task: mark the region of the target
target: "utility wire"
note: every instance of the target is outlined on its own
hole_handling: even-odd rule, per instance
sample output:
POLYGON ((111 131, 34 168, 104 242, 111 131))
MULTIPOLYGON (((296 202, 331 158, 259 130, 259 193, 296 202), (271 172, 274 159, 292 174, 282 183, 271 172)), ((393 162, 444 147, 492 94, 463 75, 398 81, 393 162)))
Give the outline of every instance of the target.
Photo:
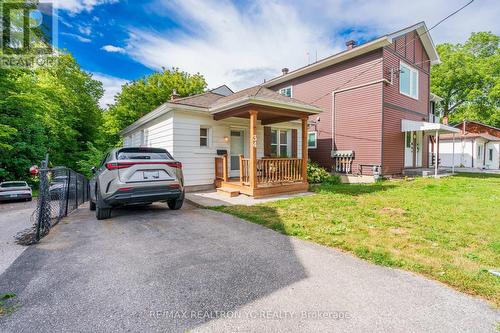
MULTIPOLYGON (((410 43, 412 43, 418 38, 428 33, 435 28, 451 17, 458 13, 467 7, 475 1, 471 0, 466 4, 461 7, 448 15, 435 24, 430 28, 420 34, 416 37, 415 37, 404 45, 405 49, 410 43)), ((357 78, 366 73, 374 68, 383 61, 383 58, 376 62, 371 66, 367 69, 359 73, 355 76, 345 82, 341 85, 334 89, 333 91, 337 91, 357 78)), ((317 102, 327 96, 331 94, 330 92, 308 103, 313 104, 317 102)), ((423 63, 431 60, 428 60, 421 63, 423 63)))

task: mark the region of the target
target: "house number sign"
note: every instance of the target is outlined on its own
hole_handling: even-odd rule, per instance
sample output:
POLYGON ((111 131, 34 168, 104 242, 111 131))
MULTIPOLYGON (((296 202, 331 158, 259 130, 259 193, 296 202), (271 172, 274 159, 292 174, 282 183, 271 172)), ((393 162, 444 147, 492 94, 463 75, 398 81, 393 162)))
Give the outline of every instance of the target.
POLYGON ((252 145, 255 149, 257 146, 257 135, 253 135, 252 141, 252 145))

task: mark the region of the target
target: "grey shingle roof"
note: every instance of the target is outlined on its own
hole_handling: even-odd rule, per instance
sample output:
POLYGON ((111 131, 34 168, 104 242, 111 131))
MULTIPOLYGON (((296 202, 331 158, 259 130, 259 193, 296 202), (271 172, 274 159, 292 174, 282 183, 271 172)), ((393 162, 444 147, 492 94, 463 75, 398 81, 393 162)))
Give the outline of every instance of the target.
POLYGON ((227 96, 223 96, 210 91, 206 93, 196 95, 174 100, 170 103, 208 108, 209 108, 223 105, 239 99, 255 97, 256 98, 264 98, 268 100, 272 100, 278 102, 289 103, 293 103, 305 106, 310 106, 312 105, 296 99, 285 96, 267 88, 258 85, 237 92, 227 96))

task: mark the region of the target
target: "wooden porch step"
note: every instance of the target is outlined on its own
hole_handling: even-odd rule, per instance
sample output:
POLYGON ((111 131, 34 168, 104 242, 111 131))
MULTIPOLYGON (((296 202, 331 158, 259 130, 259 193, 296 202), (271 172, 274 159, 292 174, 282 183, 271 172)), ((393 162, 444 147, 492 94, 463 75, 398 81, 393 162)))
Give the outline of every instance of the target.
POLYGON ((235 197, 240 195, 240 193, 239 189, 237 189, 226 187, 219 187, 221 188, 217 188, 217 193, 218 193, 231 197, 235 197))

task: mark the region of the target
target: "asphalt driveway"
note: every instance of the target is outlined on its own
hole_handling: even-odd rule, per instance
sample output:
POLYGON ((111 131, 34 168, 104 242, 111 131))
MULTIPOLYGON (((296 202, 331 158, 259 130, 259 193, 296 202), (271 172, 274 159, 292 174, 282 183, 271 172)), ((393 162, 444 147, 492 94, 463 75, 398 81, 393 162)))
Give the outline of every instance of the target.
POLYGON ((39 244, 24 251, 0 277, 0 293, 11 292, 18 294, 11 304, 17 308, 11 315, 0 319, 0 331, 5 332, 44 332, 63 331, 72 332, 151 331, 174 332, 195 331, 218 332, 224 331, 265 332, 271 331, 322 332, 342 331, 453 332, 494 332, 500 314, 483 301, 457 292, 439 283, 402 271, 376 266, 335 250, 285 236, 265 228, 221 213, 200 209, 187 205, 181 211, 171 211, 163 204, 143 208, 118 209, 110 220, 99 221, 86 209, 81 209, 64 220, 39 244))
POLYGON ((36 199, 30 202, 18 201, 0 203, 0 275, 22 254, 26 247, 16 244, 13 237, 20 231, 30 227, 31 225, 30 217, 36 207, 36 199))

